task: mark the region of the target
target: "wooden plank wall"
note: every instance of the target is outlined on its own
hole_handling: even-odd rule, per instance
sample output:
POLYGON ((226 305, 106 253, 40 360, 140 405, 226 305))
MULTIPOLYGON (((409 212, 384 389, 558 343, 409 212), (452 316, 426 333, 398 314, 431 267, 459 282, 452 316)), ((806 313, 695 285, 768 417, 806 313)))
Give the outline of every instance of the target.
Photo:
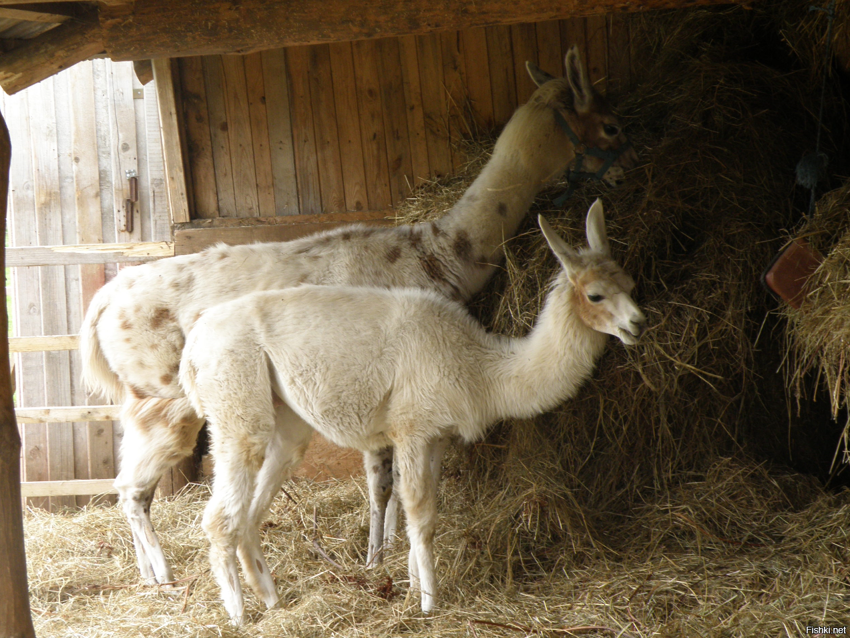
MULTIPOLYGON (((11 97, 0 94, 0 105, 12 136, 13 151, 9 216, 9 243, 10 247, 87 243, 170 240, 170 226, 155 89, 151 83, 143 87, 134 75, 131 62, 114 64, 104 59, 82 63, 11 97), (140 186, 132 233, 118 231, 115 215, 128 196, 127 168, 138 171, 140 186)), ((94 265, 11 268, 13 336, 77 334, 86 308, 95 291, 116 272, 118 265, 94 265)), ((22 481, 114 478, 121 431, 110 422, 23 424, 22 481)), ((82 386, 79 353, 63 351, 17 354, 17 407, 86 405, 102 403, 102 397, 88 397, 82 386)), ((88 496, 30 498, 31 505, 54 509, 87 503, 88 496)))
POLYGON ((193 218, 256 217, 388 209, 400 203, 421 180, 452 173, 466 160, 458 140, 500 127, 535 88, 523 67, 527 59, 554 75, 563 76, 563 58, 570 45, 578 44, 591 79, 601 92, 626 90, 630 81, 628 14, 622 14, 373 40, 294 47, 241 56, 210 56, 179 59, 178 66, 189 152, 189 187, 194 193, 193 218))

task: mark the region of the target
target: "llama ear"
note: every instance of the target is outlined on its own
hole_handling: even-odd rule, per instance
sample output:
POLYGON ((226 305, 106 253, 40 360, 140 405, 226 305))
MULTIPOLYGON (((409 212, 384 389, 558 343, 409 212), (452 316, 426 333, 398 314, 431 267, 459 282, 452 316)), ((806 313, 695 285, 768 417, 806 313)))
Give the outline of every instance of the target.
POLYGON ((579 54, 577 46, 573 45, 566 54, 565 58, 566 76, 569 82, 574 98, 574 107, 577 113, 587 113, 590 108, 593 95, 593 89, 588 80, 579 54))
POLYGON ((576 250, 569 246, 551 227, 542 215, 538 215, 538 222, 542 232, 550 248, 569 274, 577 267, 580 257, 576 250))
POLYGON ((538 87, 555 78, 541 69, 531 61, 526 61, 526 68, 532 80, 536 85, 538 87))
POLYGON ((603 206, 601 200, 597 198, 591 206, 588 212, 586 220, 586 231, 588 244, 592 251, 606 256, 610 256, 610 245, 608 240, 606 231, 603 206))

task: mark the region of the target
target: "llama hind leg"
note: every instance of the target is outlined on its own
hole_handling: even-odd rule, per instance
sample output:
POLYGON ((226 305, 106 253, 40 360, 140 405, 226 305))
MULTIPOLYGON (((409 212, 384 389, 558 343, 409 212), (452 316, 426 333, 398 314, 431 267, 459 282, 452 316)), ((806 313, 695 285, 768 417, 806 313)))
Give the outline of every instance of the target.
POLYGON ((121 469, 114 483, 119 493, 123 509, 131 528, 139 568, 143 579, 149 583, 165 583, 173 581, 173 575, 151 521, 150 511, 155 489, 163 473, 191 452, 203 421, 192 412, 185 400, 149 398, 142 399, 130 398, 123 406, 121 420, 125 431, 121 446, 121 469))
POLYGON ((436 582, 433 545, 437 519, 436 494, 434 488, 435 483, 431 474, 430 445, 408 444, 396 447, 396 463, 398 467, 399 482, 398 488, 407 520, 407 528, 411 546, 409 570, 412 588, 418 583, 421 592, 421 610, 426 614, 432 611, 436 598, 436 582))
POLYGON ((248 584, 269 609, 278 604, 277 590, 273 578, 262 551, 259 528, 266 516, 272 502, 279 492, 282 483, 288 476, 290 471, 300 463, 313 432, 312 428, 286 406, 278 406, 275 412, 276 428, 266 451, 265 459, 257 478, 257 482, 248 515, 248 522, 238 548, 238 556, 248 584))
POLYGON ((384 552, 388 545, 387 529, 389 524, 390 537, 394 535, 397 516, 397 502, 393 496, 393 447, 388 447, 376 452, 363 452, 369 497, 370 517, 370 529, 367 560, 367 569, 382 565, 384 552), (388 504, 392 502, 392 512, 388 504))

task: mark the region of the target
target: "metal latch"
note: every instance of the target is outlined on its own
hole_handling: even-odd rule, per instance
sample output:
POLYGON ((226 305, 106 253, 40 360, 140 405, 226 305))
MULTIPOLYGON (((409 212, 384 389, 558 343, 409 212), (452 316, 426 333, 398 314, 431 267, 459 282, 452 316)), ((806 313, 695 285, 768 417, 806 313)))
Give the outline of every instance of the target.
POLYGON ((138 201, 138 172, 132 168, 125 171, 125 177, 129 183, 129 196, 125 201, 124 209, 119 217, 119 230, 129 233, 133 233, 133 225, 135 206, 138 201))

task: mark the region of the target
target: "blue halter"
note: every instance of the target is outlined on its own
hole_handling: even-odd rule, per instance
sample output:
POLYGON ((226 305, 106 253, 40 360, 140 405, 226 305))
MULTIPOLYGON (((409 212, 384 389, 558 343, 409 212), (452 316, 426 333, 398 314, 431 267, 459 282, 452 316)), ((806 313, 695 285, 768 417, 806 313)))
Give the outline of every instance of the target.
POLYGON ((605 174, 623 153, 632 146, 628 141, 616 149, 602 149, 598 147, 587 148, 580 140, 558 109, 554 109, 555 120, 573 144, 576 150, 575 155, 575 166, 568 169, 566 175, 569 185, 566 191, 554 200, 554 205, 558 208, 562 207, 575 190, 580 180, 589 179, 601 182, 605 174), (603 160, 602 166, 595 173, 582 170, 585 155, 595 157, 603 160))

